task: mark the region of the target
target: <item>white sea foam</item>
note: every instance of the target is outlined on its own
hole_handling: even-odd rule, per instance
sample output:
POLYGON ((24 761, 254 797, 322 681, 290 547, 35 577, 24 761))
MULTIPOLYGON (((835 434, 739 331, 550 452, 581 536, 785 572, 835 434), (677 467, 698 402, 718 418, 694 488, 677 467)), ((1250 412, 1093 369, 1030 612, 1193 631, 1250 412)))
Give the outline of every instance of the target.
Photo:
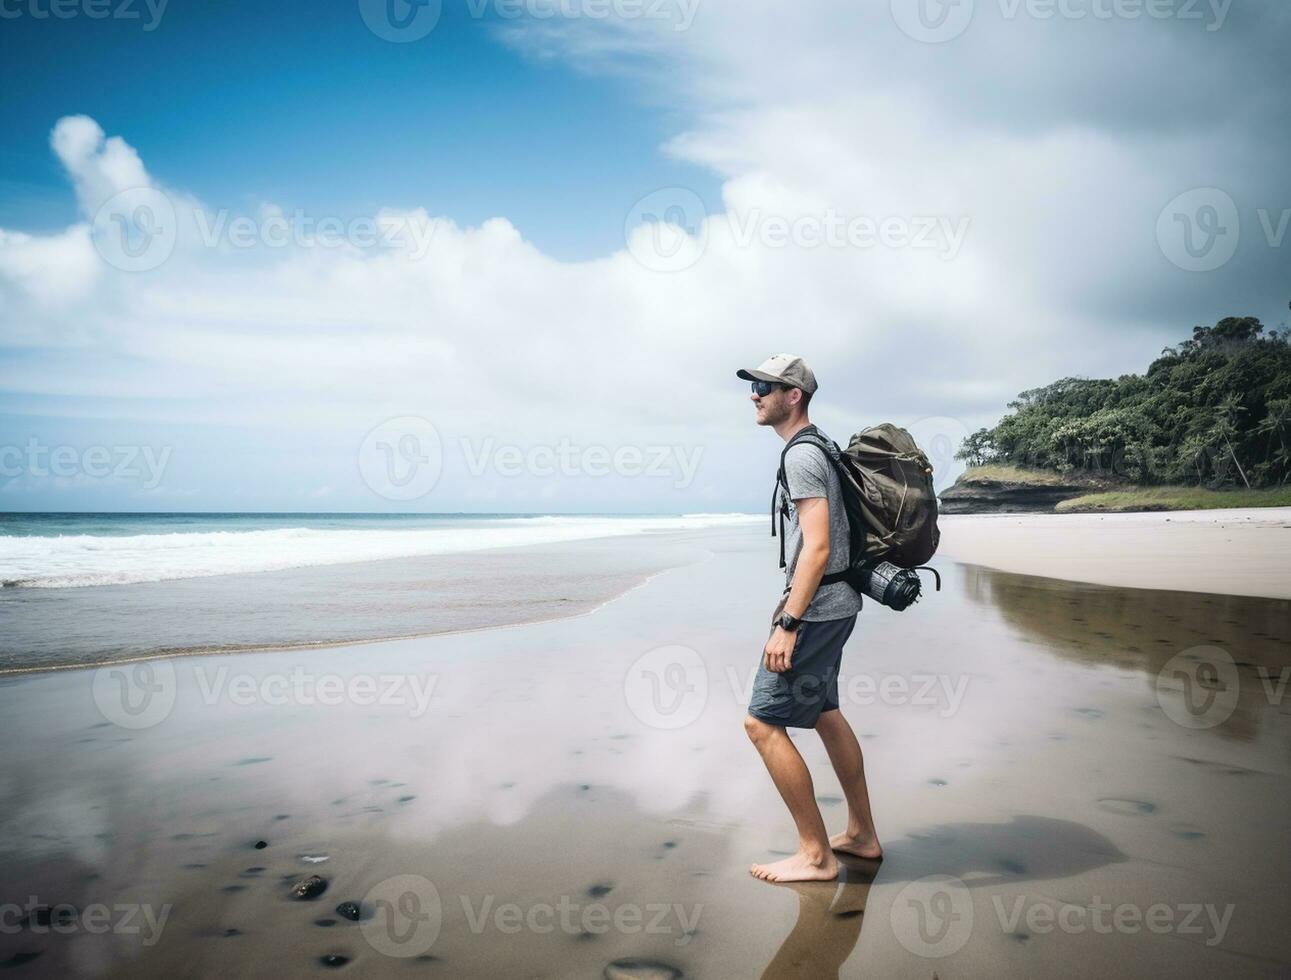
POLYGON ((696 514, 671 517, 548 517, 501 519, 441 527, 326 529, 303 527, 257 530, 122 535, 0 536, 0 581, 7 587, 59 588, 127 584, 443 554, 656 532, 679 531, 748 523, 764 519, 750 514, 696 514))

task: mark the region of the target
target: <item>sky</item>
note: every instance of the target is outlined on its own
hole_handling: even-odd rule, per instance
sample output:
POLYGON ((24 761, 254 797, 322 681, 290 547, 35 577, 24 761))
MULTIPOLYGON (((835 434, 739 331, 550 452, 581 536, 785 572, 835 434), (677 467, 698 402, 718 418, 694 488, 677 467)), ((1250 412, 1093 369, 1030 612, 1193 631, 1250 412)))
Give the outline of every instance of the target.
POLYGON ((199 4, 178 0, 0 0, 0 510, 647 512, 757 511, 765 507, 778 451, 775 433, 754 427, 747 389, 733 374, 781 351, 807 357, 822 383, 812 415, 836 441, 881 420, 910 427, 947 483, 962 436, 998 419, 1016 393, 1066 376, 1109 377, 1143 370, 1162 348, 1229 314, 1286 326, 1291 298, 1290 7, 1273 0, 812 0, 791 6, 759 0, 418 0, 199 4))

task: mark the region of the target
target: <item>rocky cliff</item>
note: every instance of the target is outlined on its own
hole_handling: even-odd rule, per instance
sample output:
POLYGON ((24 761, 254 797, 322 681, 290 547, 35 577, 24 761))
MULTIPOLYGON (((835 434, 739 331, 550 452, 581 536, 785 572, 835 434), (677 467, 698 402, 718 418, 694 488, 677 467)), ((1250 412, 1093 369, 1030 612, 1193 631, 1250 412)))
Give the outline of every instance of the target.
POLYGON ((1090 493, 1115 488, 1118 484, 1103 478, 1081 475, 1065 475, 1008 467, 990 466, 968 470, 948 489, 939 496, 941 514, 955 514, 1014 512, 1052 512, 1060 501, 1090 493))

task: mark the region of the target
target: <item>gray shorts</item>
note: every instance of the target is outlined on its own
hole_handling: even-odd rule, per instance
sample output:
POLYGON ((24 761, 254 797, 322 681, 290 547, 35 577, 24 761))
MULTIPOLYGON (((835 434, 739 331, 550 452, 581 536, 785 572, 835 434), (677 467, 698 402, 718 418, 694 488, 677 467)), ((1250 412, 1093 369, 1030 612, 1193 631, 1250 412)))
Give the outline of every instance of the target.
POLYGON ((766 723, 782 727, 814 728, 821 713, 838 708, 838 679, 843 649, 855 626, 857 615, 841 619, 803 622, 797 630, 797 639, 789 670, 783 673, 768 671, 763 655, 754 683, 748 713, 766 723))

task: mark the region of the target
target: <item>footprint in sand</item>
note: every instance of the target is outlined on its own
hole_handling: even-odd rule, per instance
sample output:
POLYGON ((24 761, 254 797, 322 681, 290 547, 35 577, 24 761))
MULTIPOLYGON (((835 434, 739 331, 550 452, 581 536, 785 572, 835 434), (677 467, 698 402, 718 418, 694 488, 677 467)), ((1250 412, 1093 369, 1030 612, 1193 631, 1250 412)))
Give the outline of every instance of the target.
POLYGON ((603 974, 605 980, 679 980, 683 975, 681 970, 663 962, 640 959, 620 959, 612 962, 605 967, 603 974))
POLYGON ((1097 801, 1098 805, 1107 811, 1121 815, 1128 815, 1132 816, 1153 814, 1157 808, 1155 804, 1149 802, 1129 799, 1104 798, 1097 801))

